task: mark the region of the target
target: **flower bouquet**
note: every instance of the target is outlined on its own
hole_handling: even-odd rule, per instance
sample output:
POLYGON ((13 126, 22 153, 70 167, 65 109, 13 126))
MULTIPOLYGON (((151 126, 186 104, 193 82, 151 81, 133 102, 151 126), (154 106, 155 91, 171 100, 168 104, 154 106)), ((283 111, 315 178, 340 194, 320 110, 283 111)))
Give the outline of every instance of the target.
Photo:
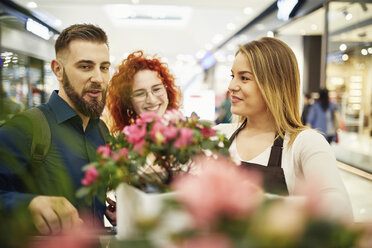
POLYGON ((159 116, 152 112, 143 113, 132 125, 125 127, 119 135, 115 137, 110 137, 110 141, 106 146, 102 146, 97 149, 98 160, 82 168, 86 171, 82 184, 86 187, 80 188, 79 195, 83 196, 87 195, 91 197, 97 193, 117 188, 119 184, 124 182, 144 191, 150 191, 165 192, 169 191, 169 184, 175 176, 179 174, 192 172, 193 167, 190 159, 194 156, 202 153, 211 156, 215 154, 229 155, 228 147, 229 143, 228 139, 223 135, 218 135, 208 121, 202 121, 194 114, 190 117, 184 117, 182 113, 176 110, 168 110, 163 116, 159 116))
POLYGON ((192 159, 195 155, 202 154, 213 156, 220 154, 229 155, 228 149, 229 141, 224 135, 218 135, 211 127, 211 123, 199 120, 194 114, 190 117, 184 117, 181 112, 174 110, 169 110, 161 117, 151 112, 144 113, 131 125, 124 128, 120 134, 115 137, 111 137, 110 141, 106 146, 102 146, 97 149, 97 161, 84 167, 85 176, 81 183, 85 186, 78 191, 78 196, 85 196, 90 201, 96 194, 104 203, 106 191, 116 189, 118 237, 124 239, 135 236, 136 231, 134 227, 135 223, 141 219, 150 219, 161 209, 162 199, 172 197, 173 193, 163 194, 170 191, 170 184, 175 176, 182 174, 194 173, 192 159))

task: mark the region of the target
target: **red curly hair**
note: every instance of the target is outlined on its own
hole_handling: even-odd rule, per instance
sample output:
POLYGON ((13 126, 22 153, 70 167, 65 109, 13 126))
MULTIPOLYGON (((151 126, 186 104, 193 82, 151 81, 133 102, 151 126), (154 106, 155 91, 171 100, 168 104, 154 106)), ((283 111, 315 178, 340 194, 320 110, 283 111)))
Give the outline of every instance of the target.
POLYGON ((177 109, 180 107, 181 93, 179 89, 175 84, 173 75, 169 71, 167 64, 163 63, 156 57, 150 58, 145 58, 143 51, 139 50, 132 53, 125 59, 122 62, 117 69, 112 78, 108 87, 107 100, 107 108, 112 119, 110 129, 111 133, 119 132, 126 126, 132 124, 134 120, 138 117, 133 108, 131 100, 133 81, 135 74, 140 71, 147 69, 158 72, 158 75, 163 82, 166 89, 169 102, 167 108, 168 109, 177 109))

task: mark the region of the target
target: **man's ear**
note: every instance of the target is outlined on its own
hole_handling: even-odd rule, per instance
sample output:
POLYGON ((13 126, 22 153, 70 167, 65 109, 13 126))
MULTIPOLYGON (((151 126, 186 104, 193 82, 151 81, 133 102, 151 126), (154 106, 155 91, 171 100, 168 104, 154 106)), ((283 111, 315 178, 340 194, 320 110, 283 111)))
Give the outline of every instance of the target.
POLYGON ((62 82, 63 78, 63 67, 60 61, 59 61, 55 59, 53 60, 52 60, 51 64, 51 68, 53 72, 57 78, 58 81, 61 82, 62 82))

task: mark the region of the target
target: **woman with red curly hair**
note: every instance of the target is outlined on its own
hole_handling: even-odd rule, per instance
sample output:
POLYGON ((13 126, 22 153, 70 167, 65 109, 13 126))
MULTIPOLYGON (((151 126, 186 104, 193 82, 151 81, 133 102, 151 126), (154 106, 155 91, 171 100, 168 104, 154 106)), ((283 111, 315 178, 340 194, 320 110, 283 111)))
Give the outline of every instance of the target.
POLYGON ((159 115, 163 115, 167 109, 178 109, 180 106, 181 94, 178 88, 175 84, 173 75, 169 71, 168 66, 155 57, 151 58, 145 56, 143 51, 137 51, 130 54, 121 64, 117 69, 112 78, 108 88, 107 99, 107 107, 112 119, 109 121, 110 131, 114 134, 120 131, 126 126, 132 124, 141 113, 151 111, 159 115))

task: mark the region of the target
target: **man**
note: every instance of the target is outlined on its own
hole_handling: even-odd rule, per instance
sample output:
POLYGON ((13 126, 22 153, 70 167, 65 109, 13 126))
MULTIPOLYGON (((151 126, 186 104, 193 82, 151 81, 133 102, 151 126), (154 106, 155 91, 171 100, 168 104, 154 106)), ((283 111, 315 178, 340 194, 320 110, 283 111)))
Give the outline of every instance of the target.
MULTIPOLYGON (((56 57, 50 65, 59 82, 60 90, 53 92, 48 102, 39 106, 48 121, 51 135, 51 144, 40 169, 31 164, 30 151, 32 136, 31 122, 21 116, 17 116, 0 128, 0 192, 3 203, 5 209, 11 209, 23 204, 27 206, 31 214, 36 229, 42 234, 53 234, 79 225, 82 221, 79 215, 80 211, 91 211, 94 216, 99 217, 102 224, 105 205, 96 201, 91 206, 74 196, 76 191, 80 186, 83 175, 82 167, 95 159, 95 152, 97 147, 104 144, 104 135, 101 130, 99 118, 105 105, 106 91, 109 79, 109 52, 107 36, 103 30, 93 25, 87 24, 78 24, 69 27, 62 31, 55 44, 56 57)), ((114 218, 113 214, 109 217, 114 218)))

